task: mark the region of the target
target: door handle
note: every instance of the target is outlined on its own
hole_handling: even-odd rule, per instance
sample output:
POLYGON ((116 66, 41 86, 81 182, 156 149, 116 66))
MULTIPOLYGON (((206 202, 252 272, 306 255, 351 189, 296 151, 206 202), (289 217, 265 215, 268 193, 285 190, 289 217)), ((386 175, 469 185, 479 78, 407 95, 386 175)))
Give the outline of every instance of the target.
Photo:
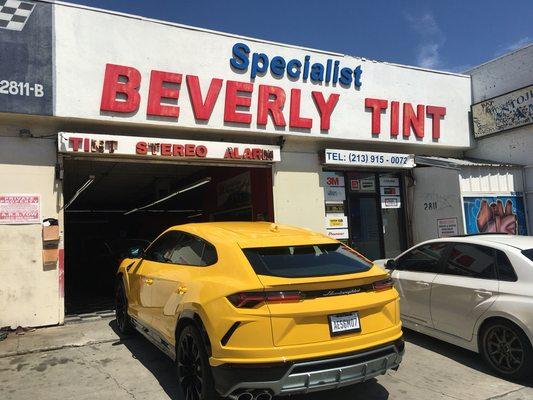
POLYGON ((422 281, 416 281, 416 285, 417 284, 421 286, 428 287, 430 286, 430 283, 422 281))
POLYGON ((493 293, 490 291, 479 289, 478 289, 474 291, 478 296, 483 297, 491 297, 493 293))
POLYGON ((152 285, 153 283, 153 279, 151 278, 147 278, 146 277, 145 282, 147 285, 152 285))
POLYGON ((177 293, 181 295, 186 293, 188 289, 186 288, 188 287, 180 286, 176 291, 177 293))

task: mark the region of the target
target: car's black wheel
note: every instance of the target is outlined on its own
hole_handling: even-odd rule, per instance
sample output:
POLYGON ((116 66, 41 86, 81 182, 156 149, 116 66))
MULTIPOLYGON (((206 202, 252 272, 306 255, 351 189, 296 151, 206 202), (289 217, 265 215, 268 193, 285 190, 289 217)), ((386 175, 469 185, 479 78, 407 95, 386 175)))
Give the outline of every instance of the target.
POLYGON ((481 333, 481 352, 485 360, 494 371, 500 375, 509 379, 520 379, 532 374, 533 369, 533 350, 529 339, 519 327, 509 321, 503 320, 496 320, 485 327, 481 333))
POLYGON ((219 398, 214 387, 214 382, 204 343, 198 330, 192 324, 184 327, 180 334, 176 344, 176 352, 177 378, 186 400, 213 400, 219 398))
POLYGON ((121 333, 127 335, 133 333, 134 330, 129 316, 127 312, 128 308, 128 303, 123 282, 119 281, 116 287, 115 298, 115 309, 116 321, 118 329, 121 333))

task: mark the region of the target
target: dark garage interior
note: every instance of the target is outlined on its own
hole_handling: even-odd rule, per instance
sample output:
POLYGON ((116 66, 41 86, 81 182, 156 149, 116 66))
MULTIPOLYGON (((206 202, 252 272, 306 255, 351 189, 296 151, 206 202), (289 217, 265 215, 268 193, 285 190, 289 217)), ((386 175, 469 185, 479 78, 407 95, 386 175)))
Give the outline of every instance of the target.
POLYGON ((192 222, 221 221, 253 221, 258 220, 273 221, 272 180, 270 167, 240 167, 220 165, 183 165, 170 163, 150 162, 105 161, 89 159, 64 159, 64 164, 65 242, 65 306, 67 315, 90 313, 112 309, 116 270, 130 248, 138 246, 145 247, 162 232, 170 226, 192 222))

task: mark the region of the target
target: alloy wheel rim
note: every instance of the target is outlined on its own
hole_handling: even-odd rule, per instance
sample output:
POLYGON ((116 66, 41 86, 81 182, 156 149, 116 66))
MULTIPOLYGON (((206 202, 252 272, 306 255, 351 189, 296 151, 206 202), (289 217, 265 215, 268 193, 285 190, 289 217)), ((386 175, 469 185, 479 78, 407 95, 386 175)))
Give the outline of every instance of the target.
POLYGON ((178 373, 179 382, 185 396, 185 400, 200 400, 203 386, 203 371, 200 353, 197 343, 191 334, 185 334, 179 344, 178 373))
POLYGON ((486 337, 486 351, 491 364, 499 370, 505 373, 513 373, 519 370, 523 364, 524 360, 524 351, 522 344, 517 335, 514 331, 505 326, 498 325, 488 331, 486 337))

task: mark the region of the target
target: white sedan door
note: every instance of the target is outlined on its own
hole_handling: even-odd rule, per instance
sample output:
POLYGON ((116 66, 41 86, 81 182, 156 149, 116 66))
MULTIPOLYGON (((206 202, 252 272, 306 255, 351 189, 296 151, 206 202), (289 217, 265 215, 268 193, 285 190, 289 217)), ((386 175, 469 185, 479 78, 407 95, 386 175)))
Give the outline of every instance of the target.
POLYGON ((495 251, 491 248, 483 246, 463 243, 454 244, 444 265, 443 273, 438 275, 433 282, 431 298, 431 312, 434 328, 452 335, 471 341, 475 324, 480 317, 493 303, 498 295, 499 285, 496 274, 496 266, 495 251))
POLYGON ((432 284, 440 270, 443 256, 447 247, 447 243, 443 242, 432 242, 417 247, 399 257, 397 261, 397 268, 390 273, 395 282, 395 286, 400 294, 400 308, 401 318, 410 322, 431 327, 432 323, 430 308, 431 290, 432 284))

